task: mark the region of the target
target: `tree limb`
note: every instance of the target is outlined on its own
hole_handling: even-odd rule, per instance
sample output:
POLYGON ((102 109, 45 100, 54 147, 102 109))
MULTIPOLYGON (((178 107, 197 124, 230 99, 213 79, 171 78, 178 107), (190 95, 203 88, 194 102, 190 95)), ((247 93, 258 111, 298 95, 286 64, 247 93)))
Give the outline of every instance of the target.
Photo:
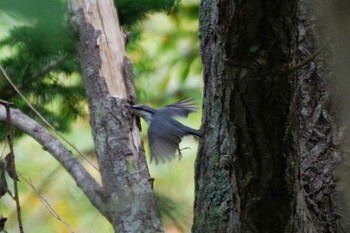
MULTIPOLYGON (((17 109, 11 108, 11 116, 12 124, 36 140, 40 144, 43 146, 44 150, 48 151, 64 168, 71 176, 75 181, 77 185, 84 193, 93 205, 104 215, 103 210, 104 209, 102 201, 98 193, 100 186, 96 181, 87 171, 73 154, 55 137, 45 128, 29 117, 17 109)), ((0 121, 6 121, 6 110, 4 106, 0 106, 0 121)))
MULTIPOLYGON (((93 167, 97 170, 99 169, 84 155, 72 144, 67 140, 45 119, 32 105, 24 96, 6 73, 3 67, 0 64, 0 70, 5 79, 8 81, 13 88, 26 103, 29 107, 42 121, 62 139, 69 145, 84 159, 93 167)), ((8 104, 13 104, 2 100, 0 100, 2 104, 3 104, 7 105, 12 106, 8 104)))
POLYGON ((12 179, 13 180, 14 192, 14 199, 16 203, 17 216, 19 228, 20 233, 24 233, 23 225, 22 223, 21 208, 19 198, 17 180, 18 182, 18 177, 16 171, 15 160, 15 156, 13 148, 13 130, 12 128, 10 106, 14 105, 13 104, 5 101, 1 101, 0 104, 4 106, 6 110, 6 117, 7 139, 10 150, 10 153, 5 157, 6 163, 6 168, 7 172, 12 179))

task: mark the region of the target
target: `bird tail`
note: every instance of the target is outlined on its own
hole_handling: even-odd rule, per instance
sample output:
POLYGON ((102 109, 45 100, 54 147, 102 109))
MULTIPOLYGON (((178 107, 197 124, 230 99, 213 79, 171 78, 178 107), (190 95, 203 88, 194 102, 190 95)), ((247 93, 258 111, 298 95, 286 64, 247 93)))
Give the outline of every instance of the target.
POLYGON ((188 128, 187 131, 188 134, 201 138, 203 137, 203 130, 202 128, 198 130, 190 128, 188 128))

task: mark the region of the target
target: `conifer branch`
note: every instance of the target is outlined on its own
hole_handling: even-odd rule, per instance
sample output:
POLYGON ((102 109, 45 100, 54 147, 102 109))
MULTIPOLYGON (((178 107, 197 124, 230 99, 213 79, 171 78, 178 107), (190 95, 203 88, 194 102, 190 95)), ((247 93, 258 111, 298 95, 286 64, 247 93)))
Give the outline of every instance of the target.
POLYGON ((41 120, 63 140, 70 146, 85 160, 95 169, 98 171, 98 168, 94 165, 92 161, 91 161, 70 142, 60 133, 38 112, 33 106, 24 96, 16 86, 11 80, 6 73, 2 66, 0 64, 0 69, 2 73, 5 78, 15 90, 27 104, 30 108, 41 120))
POLYGON ((60 65, 66 61, 68 57, 67 53, 66 55, 64 55, 59 59, 55 61, 51 62, 50 63, 50 64, 45 67, 39 72, 33 75, 32 79, 34 79, 38 78, 47 74, 53 69, 60 65))

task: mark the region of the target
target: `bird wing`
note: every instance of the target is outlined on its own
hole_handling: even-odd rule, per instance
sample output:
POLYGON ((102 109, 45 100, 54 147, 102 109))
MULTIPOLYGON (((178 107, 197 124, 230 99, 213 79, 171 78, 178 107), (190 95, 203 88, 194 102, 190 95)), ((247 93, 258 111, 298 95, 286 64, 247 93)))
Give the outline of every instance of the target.
POLYGON ((159 161, 164 162, 175 157, 176 152, 183 137, 183 132, 178 128, 173 126, 167 122, 156 121, 152 121, 149 126, 148 131, 149 144, 151 157, 151 161, 155 161, 156 165, 159 161))
POLYGON ((192 112, 198 111, 197 110, 197 106, 193 103, 192 99, 186 99, 166 106, 157 110, 159 112, 157 113, 162 113, 166 114, 170 116, 175 116, 186 117, 192 112))

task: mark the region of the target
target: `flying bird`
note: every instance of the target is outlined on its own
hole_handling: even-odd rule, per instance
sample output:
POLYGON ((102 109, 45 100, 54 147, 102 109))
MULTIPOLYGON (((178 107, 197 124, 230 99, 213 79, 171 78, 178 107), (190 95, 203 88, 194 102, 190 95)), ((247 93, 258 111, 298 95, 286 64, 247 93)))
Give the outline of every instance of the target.
POLYGON ((179 145, 183 137, 187 135, 192 135, 198 137, 202 137, 202 134, 200 130, 193 129, 177 121, 174 117, 187 117, 191 113, 197 111, 197 106, 189 99, 185 99, 158 109, 154 109, 145 105, 133 105, 131 108, 148 123, 148 138, 151 157, 151 161, 155 160, 156 164, 160 161, 164 162, 173 158, 174 158, 177 150, 180 152, 179 145))

